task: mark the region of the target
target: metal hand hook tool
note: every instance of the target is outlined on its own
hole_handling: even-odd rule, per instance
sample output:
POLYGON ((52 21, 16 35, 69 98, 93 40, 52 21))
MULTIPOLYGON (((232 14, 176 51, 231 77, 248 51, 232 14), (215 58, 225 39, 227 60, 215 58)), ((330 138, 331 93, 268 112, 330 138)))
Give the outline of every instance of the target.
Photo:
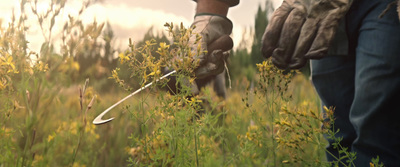
MULTIPOLYGON (((226 51, 230 50, 233 46, 233 42, 231 38, 227 35, 225 35, 217 39, 208 46, 208 50, 211 54, 214 50, 218 49, 221 49, 222 51, 226 51)), ((112 109, 124 101, 138 93, 147 88, 153 84, 153 82, 144 86, 127 96, 116 103, 107 109, 99 115, 94 119, 93 124, 98 125, 106 123, 111 121, 115 118, 106 119, 108 120, 103 120, 102 117, 112 109)), ((160 78, 156 80, 156 82, 165 78, 177 72, 175 70, 168 73, 160 78)))
MULTIPOLYGON (((114 117, 109 119, 103 120, 102 117, 112 109, 124 101, 138 93, 147 88, 153 84, 153 82, 150 83, 140 88, 134 92, 130 94, 113 105, 111 106, 99 115, 94 119, 93 124, 98 125, 106 123, 111 121, 115 118, 114 117)), ((156 80, 156 82, 165 78, 177 72, 175 70, 168 73, 156 80)))

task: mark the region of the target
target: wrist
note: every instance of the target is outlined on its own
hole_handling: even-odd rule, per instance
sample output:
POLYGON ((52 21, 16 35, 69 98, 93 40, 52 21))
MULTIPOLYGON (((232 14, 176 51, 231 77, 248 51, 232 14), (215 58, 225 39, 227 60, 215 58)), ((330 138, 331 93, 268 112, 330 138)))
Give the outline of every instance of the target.
POLYGON ((225 19, 229 21, 231 20, 226 17, 228 16, 213 13, 195 13, 197 14, 193 17, 204 16, 217 16, 225 19))
POLYGON ((229 4, 220 1, 214 0, 197 0, 197 2, 196 15, 201 14, 207 13, 210 14, 224 16, 226 17, 228 12, 229 6, 230 8, 229 4))

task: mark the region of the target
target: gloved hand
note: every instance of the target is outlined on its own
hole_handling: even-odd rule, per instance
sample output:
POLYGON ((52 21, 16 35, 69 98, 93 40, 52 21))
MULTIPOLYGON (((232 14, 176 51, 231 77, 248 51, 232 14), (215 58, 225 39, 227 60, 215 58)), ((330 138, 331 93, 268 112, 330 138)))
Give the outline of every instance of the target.
MULTIPOLYGON (((192 52, 197 52, 198 48, 198 44, 195 44, 196 38, 196 33, 202 36, 201 42, 203 51, 207 50, 208 52, 206 54, 196 55, 195 59, 198 59, 200 64, 195 71, 195 75, 197 79, 206 79, 211 76, 216 75, 223 72, 225 60, 227 59, 229 54, 227 51, 233 47, 233 41, 229 36, 232 30, 232 22, 225 17, 214 15, 200 15, 195 17, 193 24, 190 26, 195 29, 193 29, 193 34, 189 40, 189 44, 192 44, 191 47, 192 52)), ((172 75, 168 84, 169 90, 171 94, 175 94, 180 90, 180 85, 176 85, 176 78, 172 75)), ((183 84, 190 87, 193 95, 199 94, 199 89, 196 83, 192 84, 185 80, 183 84)), ((165 75, 172 70, 167 68, 162 70, 165 75)))
POLYGON ((266 29, 262 39, 262 55, 267 58, 272 57, 273 64, 279 68, 284 69, 299 69, 305 65, 307 59, 316 59, 324 57, 327 54, 330 43, 333 39, 340 20, 347 12, 351 4, 352 0, 284 0, 282 4, 274 13, 269 24, 266 29))
MULTIPOLYGON (((224 71, 224 63, 228 56, 228 52, 233 46, 233 41, 229 36, 232 31, 232 22, 225 17, 220 16, 216 15, 200 15, 195 17, 194 21, 191 27, 194 28, 192 33, 199 34, 202 36, 201 42, 202 50, 206 50, 209 51, 205 54, 196 55, 199 61, 200 65, 195 71, 196 78, 200 79, 205 78, 212 75, 216 75, 224 71)), ((196 39, 196 36, 194 34, 189 41, 193 44, 196 39)), ((192 45, 192 51, 197 51, 197 45, 192 45)))

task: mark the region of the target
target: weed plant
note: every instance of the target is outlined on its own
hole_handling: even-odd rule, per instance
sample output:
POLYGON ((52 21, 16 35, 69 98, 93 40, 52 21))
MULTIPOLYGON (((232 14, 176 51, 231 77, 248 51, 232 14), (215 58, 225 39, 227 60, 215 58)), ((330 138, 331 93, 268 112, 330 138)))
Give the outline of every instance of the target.
MULTIPOLYGON (((90 123, 96 115, 114 103, 116 98, 126 95, 117 91, 107 94, 101 94, 96 88, 100 81, 93 79, 88 80, 82 84, 85 78, 80 72, 84 67, 78 63, 80 56, 88 54, 87 48, 95 49, 106 24, 94 22, 88 25, 83 24, 79 17, 94 1, 84 1, 78 15, 69 17, 67 21, 60 23, 58 18, 67 4, 66 0, 50 1, 50 9, 41 13, 37 9, 37 1, 21 1, 21 11, 19 16, 13 16, 10 23, 0 26, 0 100, 0 166, 189 166, 355 166, 352 162, 357 155, 340 146, 340 139, 335 138, 332 128, 334 107, 325 107, 325 114, 319 111, 319 101, 310 82, 300 72, 278 70, 267 60, 257 65, 258 71, 254 84, 244 78, 228 91, 229 97, 225 100, 218 98, 210 88, 206 87, 195 96, 192 92, 192 86, 195 81, 194 70, 199 65, 195 55, 206 54, 201 48, 199 35, 193 34, 191 29, 169 23, 164 26, 173 41, 169 43, 149 40, 142 45, 136 45, 134 41, 129 40, 129 49, 119 54, 119 66, 124 65, 128 68, 115 68, 108 76, 129 94, 138 85, 142 86, 151 82, 155 84, 114 110, 115 120, 105 125, 96 126, 90 123), (32 18, 25 13, 27 5, 41 28, 44 40, 40 51, 31 51, 26 35, 29 29, 27 20, 32 18), (324 159, 326 142, 324 134, 334 140, 341 155, 336 162, 329 163, 324 159), (180 90, 173 93, 166 92, 168 79, 158 80, 166 68, 176 70, 176 85, 180 90), (121 72, 130 73, 130 77, 135 79, 135 84, 120 77, 121 72), (199 49, 192 51, 189 42, 191 36, 196 36, 195 44, 199 49), (61 40, 61 50, 57 51, 53 45, 56 40, 61 40), (63 25, 61 32, 54 32, 55 25, 63 25), (61 34, 61 39, 57 39, 53 34, 61 34)), ((371 166, 382 166, 378 157, 371 161, 371 166)))
MULTIPOLYGON (((290 88, 292 79, 302 85, 306 82, 300 72, 280 70, 273 66, 269 60, 257 65, 259 70, 258 81, 255 87, 249 87, 241 97, 233 96, 225 101, 216 98, 212 91, 208 87, 199 94, 194 96, 191 91, 191 83, 195 82, 193 71, 197 66, 194 55, 206 52, 201 50, 191 51, 189 40, 190 36, 197 35, 196 45, 200 38, 197 34, 192 34, 192 30, 181 25, 175 31, 172 23, 165 25, 169 34, 173 37, 174 41, 171 45, 164 43, 155 43, 151 40, 145 42, 144 46, 136 46, 130 42, 130 49, 119 56, 121 61, 129 66, 133 77, 140 78, 141 86, 152 81, 155 85, 146 93, 142 93, 139 98, 139 106, 135 107, 131 106, 126 107, 131 113, 132 122, 136 122, 138 129, 130 135, 131 146, 128 152, 131 156, 129 161, 132 166, 269 166, 280 166, 284 164, 290 164, 314 166, 329 165, 324 159, 324 147, 326 143, 322 136, 329 131, 320 128, 323 123, 329 124, 333 122, 324 122, 324 118, 318 111, 318 99, 314 96, 302 95, 303 100, 292 105, 294 89, 299 93, 301 88, 290 88), (161 69, 166 67, 176 70, 177 85, 181 85, 181 91, 170 94, 161 91, 158 87, 166 87, 166 81, 156 81, 162 74, 161 69), (158 55, 153 55, 151 50, 156 50, 158 55), (238 103, 235 99, 243 99, 238 103), (148 92, 157 92, 155 95, 148 92), (204 110, 200 115, 200 110, 204 110)), ((119 85, 127 90, 131 91, 129 84, 118 78, 118 69, 111 75, 119 85)), ((313 92, 309 85, 307 91, 313 92)))
MULTIPOLYGON (((130 135, 131 145, 128 151, 130 155, 129 161, 131 166, 273 166, 281 166, 287 164, 294 166, 353 166, 356 155, 340 145, 341 139, 335 137, 336 132, 332 130, 334 121, 333 115, 334 107, 324 107, 325 112, 319 112, 319 102, 315 95, 309 93, 315 93, 310 84, 299 71, 288 71, 276 69, 268 59, 257 66, 259 71, 256 86, 247 85, 248 89, 239 97, 234 94, 225 101, 217 98, 207 86, 198 96, 192 94, 190 85, 195 81, 194 70, 198 65, 194 55, 207 52, 201 50, 190 51, 189 36, 196 35, 198 48, 200 38, 197 34, 192 34, 192 30, 181 25, 175 31, 172 23, 165 25, 169 34, 173 37, 174 41, 171 45, 164 43, 155 43, 151 40, 146 42, 143 46, 135 46, 130 41, 130 50, 119 56, 122 63, 128 63, 133 76, 140 79, 141 86, 151 81, 156 84, 148 92, 158 92, 154 94, 144 93, 140 95, 139 106, 134 109, 127 107, 132 116, 132 122, 137 122, 138 130, 130 135), (167 87, 166 82, 157 80, 162 74, 161 69, 165 67, 176 70, 177 85, 181 86, 179 91, 170 94, 160 91, 159 87, 167 87), (337 161, 329 162, 325 160, 325 147, 327 143, 323 135, 336 142, 334 144, 340 153, 341 157, 336 157, 337 161), (152 55, 152 50, 156 50, 158 55, 152 55), (237 103, 238 97, 242 102, 237 103)), ((128 84, 118 77, 118 72, 114 71, 112 76, 123 88, 129 88, 128 84)), ((380 160, 374 159, 373 165, 380 160)))
MULTIPOLYGON (((54 26, 60 24, 56 21, 66 5, 66 0, 50 1, 48 11, 38 12, 37 7, 38 1, 21 1, 19 15, 13 15, 10 22, 0 26, 0 94, 0 147, 0 166, 96 166, 101 163, 96 160, 101 150, 105 148, 104 142, 98 142, 99 136, 95 126, 88 123, 91 119, 90 111, 100 99, 94 99, 96 91, 87 84, 79 90, 80 86, 72 87, 72 93, 68 87, 80 67, 75 60, 76 56, 86 51, 78 46, 100 37, 98 35, 101 31, 102 25, 93 24, 88 26, 84 25, 78 16, 70 16, 62 31, 63 39, 62 50, 56 52, 53 41, 54 26), (30 26, 27 21, 32 18, 36 18, 43 34, 44 41, 39 52, 31 50, 27 36, 30 26), (30 9, 34 16, 25 14, 30 9), (74 43, 74 39, 79 39, 80 43, 74 43)), ((90 5, 93 1, 85 1, 82 5, 82 11, 90 5)))

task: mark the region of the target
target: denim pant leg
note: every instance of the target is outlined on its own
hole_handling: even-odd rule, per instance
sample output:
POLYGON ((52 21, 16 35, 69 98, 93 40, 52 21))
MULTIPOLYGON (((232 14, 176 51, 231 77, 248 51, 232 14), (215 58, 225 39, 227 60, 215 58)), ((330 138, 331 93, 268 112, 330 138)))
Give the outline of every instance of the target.
MULTIPOLYGON (((343 137, 342 145, 357 153, 356 166, 368 166, 371 159, 379 156, 381 161, 387 166, 400 166, 400 50, 400 28, 399 21, 394 7, 381 18, 377 18, 392 0, 386 0, 362 1, 360 0, 353 3, 354 7, 347 16, 347 23, 350 42, 350 53, 355 53, 356 57, 353 61, 350 57, 327 57, 320 60, 312 60, 312 77, 314 85, 324 106, 336 106, 335 114, 336 120, 334 127, 341 130, 336 137, 343 137), (349 115, 349 120, 345 117, 349 115)), ((332 147, 328 145, 328 151, 332 151, 332 147)), ((334 160, 328 155, 328 160, 334 160)), ((332 152, 337 156, 337 152, 332 152)))
MULTIPOLYGON (((346 34, 345 18, 341 22, 328 53, 330 56, 324 58, 319 60, 311 60, 311 77, 315 88, 320 97, 322 106, 331 107, 335 107, 334 118, 335 116, 335 121, 332 131, 340 131, 334 136, 337 138, 343 138, 340 144, 344 147, 351 149, 352 143, 356 137, 355 131, 349 119, 349 114, 354 95, 354 84, 355 64, 355 60, 354 56, 349 56, 348 53, 348 38, 346 34)), ((327 153, 326 153, 328 161, 334 161, 345 155, 339 155, 338 149, 334 149, 332 144, 335 140, 329 139, 327 137, 329 144, 327 147, 327 153)), ((344 158, 343 163, 347 162, 344 158)))
MULTIPOLYGON (((311 60, 312 81, 316 90, 320 97, 322 106, 335 107, 334 117, 336 118, 333 126, 335 131, 339 129, 339 132, 334 136, 337 138, 343 138, 340 144, 344 147, 350 149, 353 142, 356 137, 355 131, 349 119, 349 114, 354 94, 354 81, 355 61, 354 57, 346 56, 331 56, 318 60, 311 60)), ((337 149, 334 149, 332 143, 335 141, 328 139, 329 144, 327 147, 327 153, 326 153, 328 161, 336 161, 340 157, 337 149)))
POLYGON ((380 0, 378 5, 373 8, 365 17, 361 23, 358 36, 358 43, 356 49, 355 91, 353 103, 350 112, 350 120, 356 130, 357 136, 352 146, 352 151, 357 152, 357 158, 355 164, 358 166, 368 166, 371 159, 379 156, 381 161, 387 166, 400 166, 400 27, 399 20, 395 6, 390 10, 381 18, 378 17, 391 1, 387 0, 380 0))

